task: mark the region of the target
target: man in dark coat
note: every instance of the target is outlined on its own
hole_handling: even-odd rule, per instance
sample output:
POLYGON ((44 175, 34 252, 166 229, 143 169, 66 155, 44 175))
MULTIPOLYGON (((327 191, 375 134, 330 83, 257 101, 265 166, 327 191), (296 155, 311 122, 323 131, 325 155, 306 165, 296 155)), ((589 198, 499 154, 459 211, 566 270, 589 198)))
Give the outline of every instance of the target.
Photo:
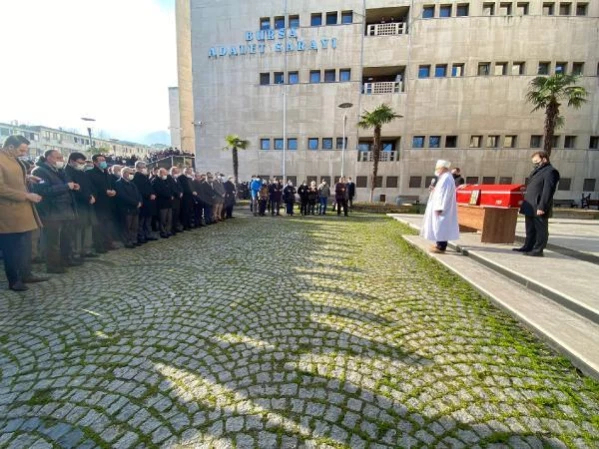
POLYGON ((351 177, 349 177, 346 185, 347 189, 347 195, 346 195, 348 203, 350 209, 353 209, 353 201, 356 195, 356 185, 353 181, 351 177))
POLYGON ((105 253, 110 249, 115 249, 113 242, 113 238, 116 227, 115 218, 115 200, 116 192, 114 189, 113 183, 107 170, 108 166, 104 156, 97 154, 92 156, 94 167, 86 172, 91 182, 93 189, 96 194, 95 210, 97 217, 97 224, 93 229, 93 236, 94 246, 97 253, 105 253))
POLYGON ((230 176, 224 184, 225 192, 225 201, 224 205, 225 209, 225 216, 227 220, 233 218, 233 208, 236 203, 237 191, 234 180, 234 177, 230 176))
POLYGON ((293 185, 292 181, 288 181, 288 183, 283 190, 283 199, 286 204, 287 208, 286 207, 286 212, 288 216, 293 216, 294 214, 293 210, 295 201, 296 190, 293 185))
POLYGON ((341 214, 341 210, 343 207, 344 216, 348 217, 348 209, 349 187, 349 183, 345 183, 345 178, 339 178, 338 182, 336 183, 334 188, 335 194, 335 200, 337 207, 337 215, 339 216, 341 214))
POLYGON ((69 155, 68 165, 64 168, 67 181, 76 183, 80 186, 79 190, 74 190, 72 193, 76 208, 77 216, 74 231, 71 236, 74 253, 81 258, 89 257, 98 257, 93 251, 92 238, 92 229, 97 223, 94 205, 96 200, 92 184, 85 172, 86 164, 86 158, 84 154, 76 152, 69 155))
POLYGON ((304 181, 301 186, 297 189, 297 192, 300 197, 300 211, 301 215, 307 215, 308 209, 308 205, 309 189, 306 181, 304 181))
POLYGON ((181 204, 181 219, 184 230, 188 230, 192 228, 193 224, 194 208, 195 201, 194 199, 198 194, 194 189, 193 183, 194 177, 192 168, 187 168, 184 173, 177 178, 183 194, 181 204))
POLYGON ((156 196, 151 184, 148 174, 148 170, 145 163, 139 160, 135 165, 136 172, 133 181, 142 197, 142 206, 140 210, 138 237, 138 242, 142 244, 157 239, 153 235, 151 226, 152 218, 156 212, 156 196))
POLYGON ((161 168, 156 176, 152 179, 152 186, 156 196, 156 205, 158 210, 160 235, 163 238, 167 238, 171 236, 172 224, 172 207, 174 198, 174 194, 168 180, 168 173, 165 168, 161 168))
POLYGON ((168 182, 172 192, 173 192, 172 223, 172 227, 171 232, 173 235, 184 230, 181 225, 181 219, 180 215, 181 211, 181 204, 183 193, 181 186, 177 180, 180 175, 180 170, 176 167, 172 167, 168 178, 168 182))
POLYGON ((71 191, 78 191, 81 187, 76 183, 67 181, 63 168, 64 162, 62 154, 55 150, 47 150, 37 163, 37 167, 31 173, 42 180, 34 186, 34 191, 43 197, 42 201, 36 205, 44 226, 42 235, 45 243, 45 252, 47 273, 65 273, 68 266, 82 265, 82 261, 73 258, 71 243, 71 235, 73 231, 76 215, 71 191))
POLYGON ((201 179, 198 192, 200 200, 203 206, 203 213, 205 224, 207 225, 215 223, 213 215, 213 209, 216 193, 213 188, 211 183, 212 179, 208 179, 207 175, 201 174, 201 179))
POLYGON ((269 187, 269 197, 271 205, 271 215, 280 216, 280 210, 282 199, 282 195, 283 187, 280 180, 276 179, 269 187))
POLYGON ((549 157, 547 153, 543 151, 537 151, 532 156, 532 161, 534 168, 528 179, 524 200, 519 212, 525 216, 526 232, 526 237, 524 245, 519 248, 514 248, 514 251, 522 252, 526 255, 536 257, 543 257, 543 251, 547 244, 549 235, 548 230, 548 220, 551 215, 553 198, 560 178, 560 174, 550 163, 549 157))
POLYGON ((117 206, 123 219, 123 222, 125 247, 130 249, 140 245, 137 239, 139 223, 139 210, 142 206, 142 197, 133 181, 134 177, 132 169, 126 167, 122 169, 120 179, 116 182, 115 187, 117 194, 117 206))

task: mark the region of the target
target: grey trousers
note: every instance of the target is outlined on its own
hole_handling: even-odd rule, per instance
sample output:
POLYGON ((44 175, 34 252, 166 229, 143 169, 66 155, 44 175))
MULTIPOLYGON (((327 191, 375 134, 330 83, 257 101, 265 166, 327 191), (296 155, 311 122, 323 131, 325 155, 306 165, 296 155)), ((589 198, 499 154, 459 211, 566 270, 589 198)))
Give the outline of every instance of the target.
POLYGON ((170 234, 172 230, 172 209, 168 208, 169 209, 159 209, 160 234, 170 234))

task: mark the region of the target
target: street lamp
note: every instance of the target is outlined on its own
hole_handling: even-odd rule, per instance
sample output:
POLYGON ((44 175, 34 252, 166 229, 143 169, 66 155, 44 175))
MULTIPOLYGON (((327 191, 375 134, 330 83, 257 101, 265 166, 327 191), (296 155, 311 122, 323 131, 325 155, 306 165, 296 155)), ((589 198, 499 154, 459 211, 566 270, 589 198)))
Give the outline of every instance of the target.
POLYGON ((342 156, 341 173, 341 177, 344 177, 345 160, 346 142, 346 131, 347 113, 345 110, 350 108, 354 106, 353 105, 352 103, 343 103, 338 106, 338 107, 344 110, 343 123, 343 129, 342 156))
POLYGON ((90 141, 90 145, 91 147, 95 147, 94 143, 93 145, 92 132, 91 123, 97 121, 93 118, 86 117, 82 117, 81 120, 85 122, 87 122, 87 129, 90 141))

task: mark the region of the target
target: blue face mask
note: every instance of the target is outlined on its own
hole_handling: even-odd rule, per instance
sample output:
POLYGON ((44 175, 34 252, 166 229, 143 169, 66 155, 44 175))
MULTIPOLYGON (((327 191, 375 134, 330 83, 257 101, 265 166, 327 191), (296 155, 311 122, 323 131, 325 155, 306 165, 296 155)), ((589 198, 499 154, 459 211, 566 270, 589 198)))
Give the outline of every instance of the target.
POLYGON ((99 167, 99 168, 103 170, 107 169, 108 166, 106 162, 104 162, 106 161, 100 162, 99 167))

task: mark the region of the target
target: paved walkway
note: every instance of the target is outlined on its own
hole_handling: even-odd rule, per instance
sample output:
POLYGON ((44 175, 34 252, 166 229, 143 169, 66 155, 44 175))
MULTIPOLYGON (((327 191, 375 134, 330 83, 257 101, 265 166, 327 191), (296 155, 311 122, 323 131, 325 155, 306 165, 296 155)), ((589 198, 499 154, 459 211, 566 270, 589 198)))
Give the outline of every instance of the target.
POLYGON ((364 215, 350 218, 243 218, 130 251, 120 250, 20 295, 0 291, 0 448, 85 447, 141 448, 152 447, 294 448, 299 447, 403 448, 412 447, 595 447, 599 446, 599 386, 577 374, 573 367, 460 280, 404 242, 400 234, 408 229, 385 217, 364 215))

